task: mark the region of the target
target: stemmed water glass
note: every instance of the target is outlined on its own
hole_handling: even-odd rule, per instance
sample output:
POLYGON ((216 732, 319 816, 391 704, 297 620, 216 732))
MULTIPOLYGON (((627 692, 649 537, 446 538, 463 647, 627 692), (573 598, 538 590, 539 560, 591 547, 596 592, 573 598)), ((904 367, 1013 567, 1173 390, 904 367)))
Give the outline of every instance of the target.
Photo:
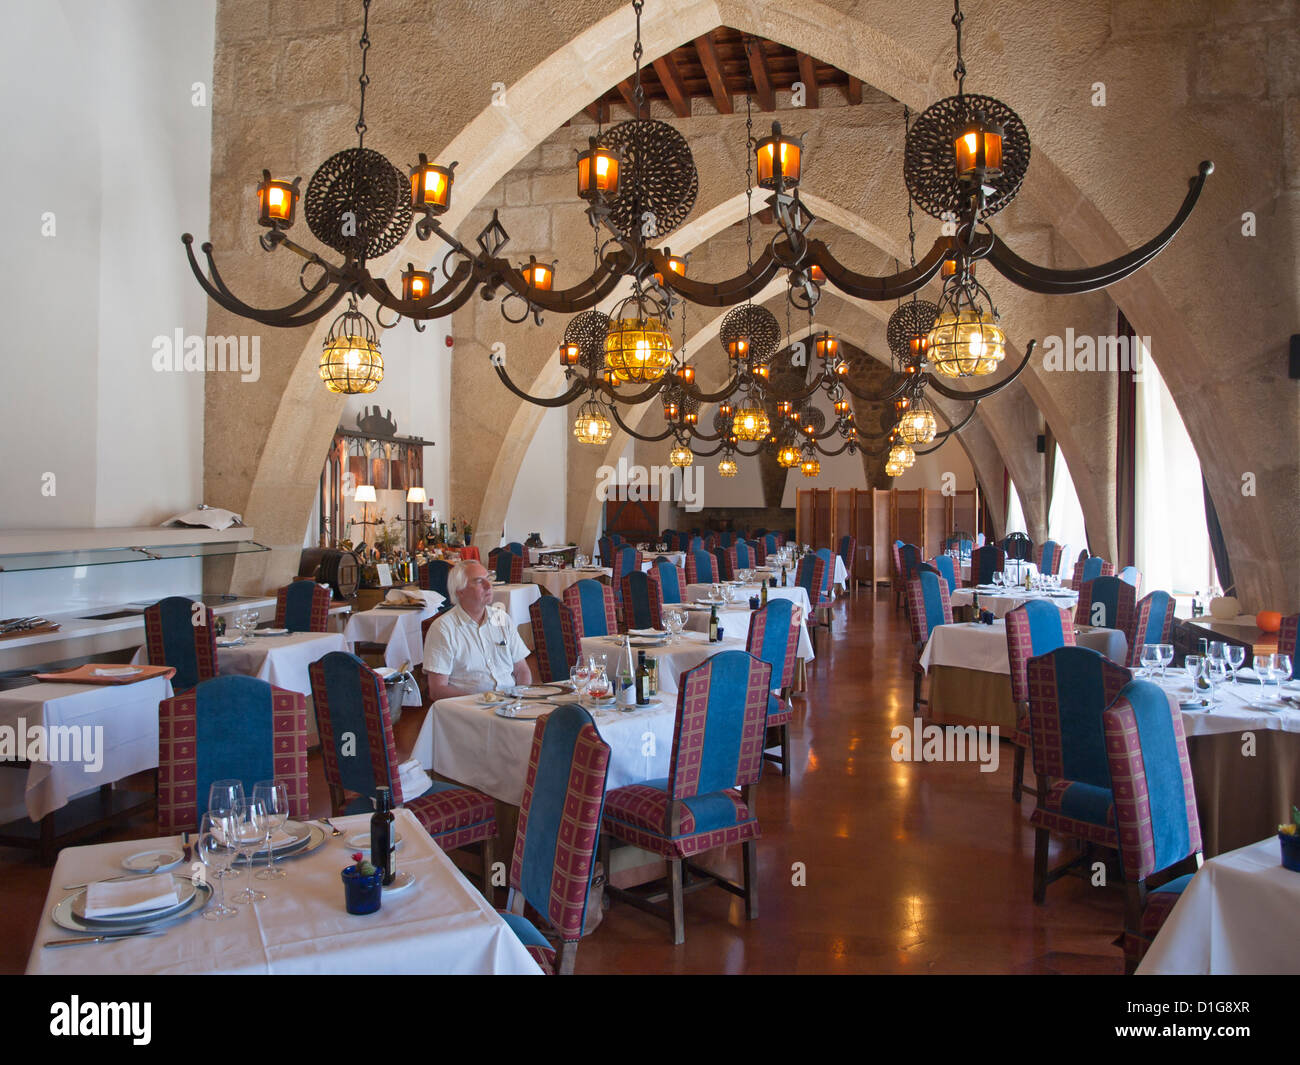
POLYGON ((224 876, 228 873, 234 855, 227 843, 227 830, 231 819, 223 819, 210 813, 204 813, 200 822, 197 846, 198 857, 211 873, 209 879, 217 881, 217 898, 215 904, 203 909, 202 918, 209 920, 222 920, 237 917, 237 908, 225 905, 224 897, 224 876))
MULTIPOLYGON (((213 815, 215 821, 219 827, 234 817, 237 811, 244 807, 245 795, 242 781, 235 779, 221 779, 211 783, 208 798, 207 812, 213 815)), ((242 875, 242 870, 235 868, 228 862, 214 874, 218 878, 237 877, 242 875)))
POLYGON ((668 625, 669 631, 673 642, 678 641, 685 626, 687 619, 685 612, 679 609, 674 609, 667 612, 665 619, 668 625))
POLYGON ((1225 657, 1232 674, 1232 682, 1235 690, 1238 686, 1237 671, 1243 666, 1245 659, 1245 648, 1239 645, 1229 644, 1225 648, 1225 657))
POLYGON ((1273 656, 1278 688, 1278 699, 1282 700, 1282 684, 1291 679, 1293 671, 1293 664, 1291 656, 1285 653, 1278 653, 1273 656))
POLYGON ((1268 683, 1272 680, 1275 666, 1275 656, 1271 654, 1256 654, 1253 660, 1254 671, 1260 679, 1261 695, 1262 700, 1268 683))
POLYGON ((1157 644, 1144 643, 1140 653, 1140 662, 1146 677, 1151 677, 1154 673, 1155 668, 1161 663, 1157 644))
POLYGON ((1167 666, 1172 663, 1175 651, 1172 644, 1162 643, 1157 645, 1161 675, 1161 681, 1165 681, 1166 670, 1167 666))
POLYGON ((1222 684, 1226 682, 1228 673, 1226 659, 1211 657, 1204 662, 1203 667, 1207 674, 1211 689, 1211 700, 1214 704, 1218 702, 1217 692, 1222 684))
MULTIPOLYGON (((252 870, 252 855, 256 852, 257 846, 266 836, 265 808, 260 798, 247 799, 226 822, 228 844, 234 851, 233 867, 243 857, 252 870)), ((249 903, 265 899, 267 895, 247 884, 242 890, 232 897, 232 901, 239 903, 249 903)))
POLYGON ((593 677, 592 667, 584 660, 580 658, 570 671, 570 677, 575 691, 579 698, 579 704, 583 705, 586 693, 593 677))
POLYGON ((288 820, 289 808, 287 787, 282 781, 266 780, 254 784, 254 803, 260 802, 263 812, 263 823, 267 856, 267 866, 255 874, 258 879, 267 881, 285 879, 288 875, 284 869, 275 865, 272 849, 272 839, 275 832, 283 827, 288 820))
POLYGON ((1184 669, 1190 683, 1193 696, 1198 695, 1197 681, 1201 671, 1201 655, 1185 655, 1184 669))

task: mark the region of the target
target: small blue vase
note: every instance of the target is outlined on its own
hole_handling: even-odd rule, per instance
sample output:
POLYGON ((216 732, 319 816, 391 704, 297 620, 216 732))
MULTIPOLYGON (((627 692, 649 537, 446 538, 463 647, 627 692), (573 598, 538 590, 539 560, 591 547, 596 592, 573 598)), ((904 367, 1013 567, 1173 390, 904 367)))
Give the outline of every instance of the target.
POLYGON ((1284 868, 1300 873, 1300 835, 1295 836, 1279 833, 1278 837, 1281 845, 1281 863, 1284 868))
POLYGON ((377 869, 373 874, 365 875, 358 873, 355 866, 349 866, 341 871, 345 889, 345 904, 348 914, 363 915, 373 913, 380 909, 382 896, 382 884, 383 870, 377 869))

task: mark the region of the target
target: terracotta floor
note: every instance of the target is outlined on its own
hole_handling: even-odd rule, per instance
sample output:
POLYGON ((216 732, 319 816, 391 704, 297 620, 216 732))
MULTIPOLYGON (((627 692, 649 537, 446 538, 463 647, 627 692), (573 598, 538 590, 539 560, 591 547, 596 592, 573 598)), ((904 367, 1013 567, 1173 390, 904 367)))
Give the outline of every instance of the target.
MULTIPOLYGON (((998 772, 982 774, 974 763, 894 763, 890 729, 911 722, 911 654, 906 624, 883 589, 874 600, 864 591, 837 604, 833 639, 818 636, 818 655, 792 725, 793 773, 788 780, 769 768, 758 788, 760 886, 760 919, 748 923, 740 900, 711 887, 686 898, 687 940, 681 947, 670 946, 667 925, 627 905, 615 905, 578 952, 579 973, 1122 973, 1121 953, 1112 943, 1120 928, 1123 898, 1120 887, 1095 888, 1070 877, 1049 887, 1047 905, 1035 908, 1030 897, 1033 834, 1026 824, 1031 798, 1019 809, 1010 801, 1011 747, 1003 743, 998 772), (801 866, 805 885, 793 883, 801 866)), ((22 972, 25 966, 51 873, 22 852, 0 847, 0 972, 22 972)), ((399 751, 408 751, 424 715, 409 709, 397 728, 399 751)), ((329 812, 319 757, 314 756, 311 785, 315 813, 329 812)), ((116 838, 153 835, 144 823, 116 838)))

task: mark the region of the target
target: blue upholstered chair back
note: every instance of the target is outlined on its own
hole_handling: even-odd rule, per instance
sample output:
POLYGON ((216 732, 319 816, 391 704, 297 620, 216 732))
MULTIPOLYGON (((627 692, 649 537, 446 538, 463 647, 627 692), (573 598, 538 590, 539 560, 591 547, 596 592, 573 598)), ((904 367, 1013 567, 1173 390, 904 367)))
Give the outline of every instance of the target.
POLYGON ((449 597, 447 585, 447 580, 452 564, 443 559, 432 559, 427 564, 427 575, 428 589, 439 593, 445 598, 449 597))
POLYGON ((915 578, 918 568, 923 560, 923 556, 920 548, 913 544, 903 543, 899 549, 901 562, 903 570, 902 575, 904 580, 910 580, 915 578))
POLYGON ((250 676, 233 675, 207 679, 196 686, 195 731, 196 750, 195 767, 195 793, 197 818, 206 812, 211 783, 219 779, 240 779, 247 795, 251 796, 255 783, 275 777, 275 743, 273 735, 272 686, 267 682, 250 676))
POLYGON ((392 787, 396 753, 385 740, 391 736, 391 718, 385 730, 381 717, 387 703, 382 679, 357 656, 346 652, 330 652, 310 666, 312 695, 323 745, 329 737, 330 751, 321 753, 328 769, 333 768, 343 788, 362 797, 348 804, 348 813, 361 813, 371 809, 379 785, 392 787))
POLYGON ((618 547, 624 544, 624 538, 619 534, 615 532, 610 532, 608 535, 614 547, 618 547))
POLYGON ((770 554, 778 552, 778 536, 774 533, 768 533, 763 537, 764 541, 765 551, 770 554))
POLYGON ((1170 614, 1173 600, 1169 593, 1162 590, 1157 590, 1152 592, 1138 604, 1138 617, 1141 617, 1143 604, 1147 608, 1144 631, 1135 632, 1132 639, 1133 644, 1137 645, 1139 653, 1142 644, 1166 642, 1165 623, 1170 614))
MULTIPOLYGON (((721 650, 680 677, 677 716, 669 776, 669 795, 677 800, 706 795, 756 782, 761 776, 763 737, 771 684, 771 666, 744 650, 721 650)), ((730 808, 731 798, 719 797, 730 808)))
POLYGON ((1031 657, 1042 655, 1065 645, 1065 639, 1061 609, 1053 603, 1045 599, 1027 600, 1021 607, 1028 621, 1031 646, 1031 657))
POLYGON ((1110 779, 1103 733, 1102 713, 1110 702, 1106 695, 1105 669, 1118 669, 1100 652, 1084 647, 1063 646, 1030 660, 1030 691, 1031 713, 1035 713, 1039 705, 1033 663, 1045 658, 1053 659, 1055 675, 1055 692, 1048 700, 1054 700, 1060 740, 1061 778, 1110 789, 1110 779))
POLYGON ((1078 616, 1082 617, 1086 615, 1089 619, 1086 624, 1098 624, 1102 627, 1113 628, 1120 627, 1122 597, 1131 601, 1133 595, 1132 584, 1126 589, 1120 586, 1126 583, 1116 576, 1099 576, 1089 581, 1089 602, 1083 603, 1081 590, 1080 608, 1083 608, 1078 616), (1098 622, 1092 608, 1099 603, 1104 607, 1104 616, 1098 622))
POLYGON ((823 597, 829 597, 834 583, 835 569, 835 556, 829 548, 821 548, 814 553, 823 560, 824 566, 823 586, 821 590, 823 597))
POLYGON ((752 568, 756 563, 755 553, 750 544, 742 539, 736 541, 735 545, 737 566, 744 569, 752 568))
POLYGON ((563 616, 568 609, 554 595, 543 595, 530 606, 530 612, 533 641, 539 664, 545 662, 545 671, 549 671, 550 675, 542 675, 543 682, 552 682, 566 680, 573 665, 565 637, 566 624, 572 632, 572 615, 566 620, 563 616))
POLYGON ((1059 570, 1061 547, 1053 540, 1049 539, 1042 544, 1039 567, 1041 572, 1048 574, 1057 574, 1059 570))
POLYGON ((678 604, 683 602, 683 590, 680 586, 678 569, 671 562, 664 560, 655 564, 654 569, 659 579, 662 590, 664 604, 678 604))
POLYGON ((523 557, 525 554, 524 544, 517 542, 511 542, 505 545, 505 550, 516 555, 523 557))
POLYGON ((520 815, 520 847, 512 877, 524 899, 566 937, 579 938, 583 927, 602 815, 610 749, 601 739, 587 710, 571 702, 556 708, 537 726, 542 732, 539 752, 535 732, 528 785, 520 815), (585 870, 585 883, 575 883, 575 870, 585 870), (575 887, 582 887, 581 901, 575 895, 575 887))
POLYGON ((293 632, 312 632, 312 613, 313 599, 317 586, 314 580, 300 580, 290 582, 286 589, 284 627, 293 632))
POLYGON ((717 562, 716 557, 710 552, 699 546, 690 552, 694 560, 694 566, 698 583, 710 583, 712 574, 717 562))
POLYGON ((636 549, 630 546, 622 546, 615 549, 615 556, 617 561, 612 578, 617 589, 621 578, 638 570, 636 549))
POLYGON ((718 546, 725 549, 731 546, 735 538, 735 534, 730 531, 723 531, 718 534, 718 546))
POLYGON ((702 537, 698 535, 691 535, 688 546, 688 551, 693 552, 703 550, 704 544, 702 537))
POLYGON ((769 599, 768 604, 755 613, 764 615, 762 646, 749 648, 750 653, 772 666, 771 689, 781 689, 792 683, 794 678, 786 675, 786 661, 790 630, 793 624, 794 602, 788 599, 769 599))
POLYGON ((922 592, 927 633, 933 632, 935 628, 948 622, 944 607, 944 599, 940 584, 943 579, 939 574, 918 568, 915 579, 919 581, 922 592))
POLYGON ((957 585, 956 572, 952 557, 943 553, 930 560, 931 564, 938 570, 940 575, 947 585, 950 598, 957 585))
POLYGON ((1082 581, 1089 581, 1101 577, 1105 560, 1100 555, 1094 555, 1087 558, 1084 562, 1081 577, 1082 581))
POLYGON ((1127 566, 1122 569, 1118 575, 1120 579, 1136 588, 1138 587, 1140 576, 1139 572, 1136 566, 1127 566))
POLYGON ((581 608, 582 633, 584 637, 590 636, 613 635, 608 626, 605 603, 605 586, 593 579, 582 579, 572 585, 577 591, 581 608))
POLYGON ((821 585, 825 583, 824 577, 825 563, 815 555, 807 555, 800 560, 797 567, 795 583, 807 593, 810 605, 815 608, 819 602, 819 589, 816 582, 821 576, 821 585), (820 567, 821 573, 816 572, 820 567))
POLYGON ((653 627, 655 623, 651 615, 650 596, 650 577, 648 573, 637 570, 626 575, 625 588, 623 608, 625 612, 624 616, 627 627, 641 629, 653 627))
POLYGON ((194 601, 182 596, 169 596, 157 603, 158 614, 160 618, 164 653, 162 662, 177 669, 172 686, 175 691, 192 688, 199 682, 199 668, 193 621, 194 601))
POLYGON ((510 582, 515 559, 519 557, 507 549, 503 549, 496 555, 495 568, 495 578, 500 581, 510 582))
POLYGON ((597 542, 597 550, 603 564, 608 565, 612 565, 614 543, 608 536, 603 536, 597 542))

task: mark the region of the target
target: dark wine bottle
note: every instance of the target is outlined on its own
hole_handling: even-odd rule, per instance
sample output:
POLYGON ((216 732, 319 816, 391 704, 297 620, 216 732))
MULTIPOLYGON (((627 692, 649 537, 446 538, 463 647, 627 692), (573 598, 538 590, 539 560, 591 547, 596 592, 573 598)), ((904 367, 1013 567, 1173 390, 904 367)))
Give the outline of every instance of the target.
POLYGON ((376 809, 371 819, 371 863, 383 873, 382 882, 385 887, 392 884, 396 875, 396 860, 393 833, 394 814, 392 813, 390 788, 381 785, 377 790, 376 809))
POLYGON ((711 606, 711 611, 709 623, 708 641, 711 643, 718 642, 719 638, 718 631, 719 625, 718 608, 716 604, 711 606))
POLYGON ((638 658, 636 674, 636 704, 642 707, 649 704, 649 689, 650 685, 646 651, 638 651, 638 658))

